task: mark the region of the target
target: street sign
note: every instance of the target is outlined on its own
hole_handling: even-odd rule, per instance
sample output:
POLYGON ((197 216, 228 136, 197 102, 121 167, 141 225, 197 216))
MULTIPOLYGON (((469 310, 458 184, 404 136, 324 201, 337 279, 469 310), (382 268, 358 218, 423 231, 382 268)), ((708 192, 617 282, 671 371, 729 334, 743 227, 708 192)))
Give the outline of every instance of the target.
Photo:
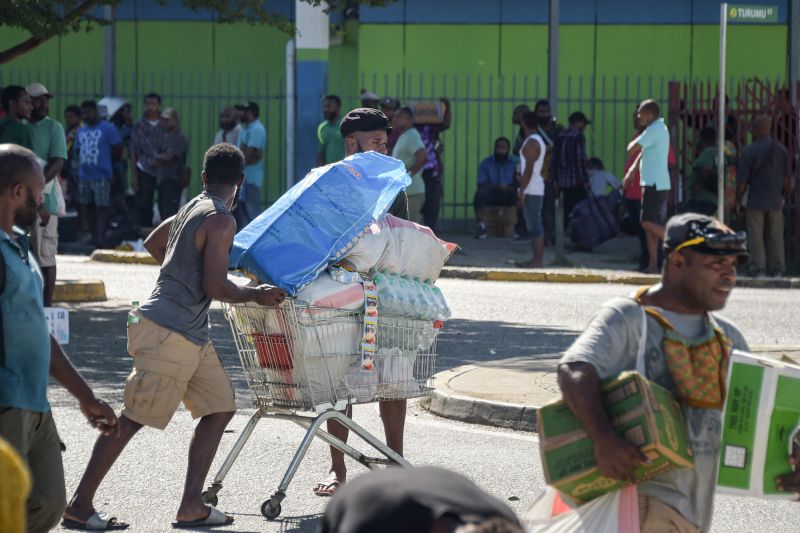
POLYGON ((748 5, 729 5, 728 10, 728 21, 731 23, 778 23, 778 6, 748 5))
MULTIPOLYGON (((723 2, 720 6, 720 50, 719 69, 718 124, 717 132, 725 132, 725 87, 726 69, 727 27, 728 23, 778 23, 778 6, 750 5, 733 5, 723 2)), ((725 197, 724 184, 725 173, 721 171, 725 168, 724 149, 724 135, 717 133, 717 167, 720 171, 718 173, 718 195, 717 216, 719 220, 724 222, 724 201, 725 197)))

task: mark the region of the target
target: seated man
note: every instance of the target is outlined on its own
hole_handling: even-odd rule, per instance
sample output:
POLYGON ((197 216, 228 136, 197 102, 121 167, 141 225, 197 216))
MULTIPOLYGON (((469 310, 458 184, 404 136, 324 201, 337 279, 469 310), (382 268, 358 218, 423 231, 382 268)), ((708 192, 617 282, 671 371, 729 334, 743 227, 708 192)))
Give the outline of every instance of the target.
POLYGON ((478 224, 478 228, 475 239, 485 239, 487 235, 487 227, 484 218, 484 208, 494 206, 513 207, 516 203, 516 184, 515 180, 516 158, 510 154, 510 141, 504 137, 500 137, 494 143, 494 155, 488 157, 481 162, 478 169, 478 187, 474 199, 474 207, 478 224))
POLYGON ((622 183, 620 179, 604 169, 603 161, 596 157, 592 157, 588 162, 590 186, 593 196, 598 197, 606 196, 613 200, 614 204, 619 203, 622 198, 621 192, 622 188, 622 183))

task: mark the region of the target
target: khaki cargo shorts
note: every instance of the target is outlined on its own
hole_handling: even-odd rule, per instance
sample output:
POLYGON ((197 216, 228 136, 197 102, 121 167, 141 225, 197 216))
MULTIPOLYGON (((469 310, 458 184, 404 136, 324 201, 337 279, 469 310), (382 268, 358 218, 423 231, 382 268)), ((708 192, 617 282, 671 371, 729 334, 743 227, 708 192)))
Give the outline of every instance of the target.
POLYGON ((639 503, 639 511, 640 527, 641 533, 700 533, 701 529, 685 518, 674 508, 658 499, 639 493, 638 497, 639 503))
POLYGON ((134 359, 133 369, 126 381, 122 414, 135 422, 159 429, 165 429, 182 400, 194 419, 216 413, 236 411, 234 388, 211 341, 202 346, 191 342, 180 334, 156 324, 140 315, 140 323, 128 325, 128 352, 134 359))

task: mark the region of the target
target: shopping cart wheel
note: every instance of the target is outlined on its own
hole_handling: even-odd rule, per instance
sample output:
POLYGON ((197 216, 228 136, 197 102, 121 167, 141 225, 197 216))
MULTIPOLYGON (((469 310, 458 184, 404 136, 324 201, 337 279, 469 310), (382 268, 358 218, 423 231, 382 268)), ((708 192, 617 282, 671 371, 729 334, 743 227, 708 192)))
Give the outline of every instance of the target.
POLYGON ((216 494, 212 496, 209 495, 208 491, 204 491, 202 494, 202 498, 203 502, 210 505, 214 507, 216 507, 218 503, 218 497, 216 494))
POLYGON ((270 498, 262 503, 261 510, 262 515, 269 520, 273 520, 279 516, 281 512, 281 506, 279 501, 274 498, 270 498))

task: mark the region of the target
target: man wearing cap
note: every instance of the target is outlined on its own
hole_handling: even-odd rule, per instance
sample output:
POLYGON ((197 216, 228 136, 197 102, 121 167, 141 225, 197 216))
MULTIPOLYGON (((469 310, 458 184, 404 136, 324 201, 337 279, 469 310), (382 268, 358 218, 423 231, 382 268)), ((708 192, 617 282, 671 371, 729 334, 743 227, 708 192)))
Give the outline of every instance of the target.
POLYGON ((58 216, 57 209, 59 196, 63 203, 63 195, 57 178, 67 158, 66 139, 63 127, 59 122, 49 117, 49 101, 53 97, 42 83, 34 83, 26 87, 26 92, 31 96, 32 108, 30 119, 30 128, 33 144, 33 152, 44 162, 45 190, 44 188, 45 200, 40 209, 39 218, 34 225, 32 233, 34 247, 42 272, 44 283, 44 307, 51 307, 56 278, 56 256, 58 245, 58 216))
POLYGON ((244 111, 242 121, 243 129, 237 144, 244 154, 246 164, 244 173, 245 181, 242 187, 240 200, 234 212, 237 222, 237 229, 241 230, 261 213, 261 190, 264 174, 264 153, 266 146, 266 130, 259 118, 260 110, 257 102, 249 101, 245 106, 236 106, 244 111))
POLYGON ((336 95, 329 95, 325 97, 323 104, 323 110, 324 120, 318 126, 317 133, 319 144, 317 155, 317 165, 321 166, 333 163, 341 160, 344 156, 344 141, 339 130, 339 124, 341 108, 341 99, 336 95))
POLYGON ((319 531, 323 533, 404 533, 408 532, 501 533, 522 533, 523 529, 513 511, 504 503, 491 496, 465 477, 454 472, 437 467, 423 466, 415 468, 392 468, 371 472, 358 478, 341 490, 341 494, 331 501, 322 518, 319 531))
POLYGON ((365 108, 370 108, 378 110, 380 105, 380 97, 376 93, 362 89, 360 96, 361 105, 365 108))
POLYGON ((188 183, 184 174, 189 143, 188 138, 180 131, 180 116, 174 108, 167 108, 162 114, 162 121, 166 133, 162 146, 154 158, 158 162, 157 175, 157 184, 159 213, 164 220, 176 214, 180 206, 180 199, 182 190, 188 183))
POLYGON ((575 206, 587 196, 587 189, 589 185, 588 172, 588 163, 585 148, 585 139, 583 131, 591 122, 584 113, 578 111, 569 115, 569 127, 557 137, 553 149, 552 174, 555 179, 556 195, 560 193, 563 200, 564 212, 564 224, 568 222, 569 216, 575 206))
MULTIPOLYGON (((373 108, 358 108, 349 112, 341 121, 340 132, 345 142, 345 157, 363 152, 372 151, 387 155, 386 145, 388 134, 392 131, 387 118, 383 113, 373 108)), ((402 456, 403 450, 403 439, 407 400, 379 401, 379 409, 386 436, 387 445, 402 456)), ((328 478, 312 487, 315 495, 322 496, 332 496, 345 481, 347 472, 343 453, 331 446, 331 466, 328 478)), ((408 220, 408 201, 405 191, 401 191, 389 211, 392 215, 408 220)), ((349 433, 348 429, 335 421, 328 421, 327 426, 328 433, 345 442, 349 433)), ((352 417, 352 407, 348 406, 345 412, 348 417, 352 417)))
POLYGON ((724 308, 736 282, 737 266, 748 261, 745 233, 737 233, 710 217, 694 213, 685 213, 668 220, 664 246, 665 260, 660 284, 640 290, 628 297, 614 299, 603 305, 590 324, 561 359, 558 371, 559 384, 565 400, 592 440, 599 470, 611 479, 632 480, 634 469, 646 460, 638 448, 615 430, 603 406, 600 391, 601 380, 614 377, 624 371, 637 370, 647 378, 672 392, 684 411, 688 437, 694 453, 694 467, 670 470, 638 485, 642 532, 669 531, 690 532, 707 531, 711 526, 722 424, 722 403, 724 396, 724 372, 731 349, 748 350, 747 342, 737 327, 714 313, 724 308), (710 383, 708 387, 691 386, 697 382, 710 383))
MULTIPOLYGON (((340 132, 345 142, 345 157, 362 152, 375 151, 388 156, 387 142, 388 136, 392 134, 393 130, 386 116, 375 108, 356 108, 346 114, 340 125, 340 132)), ((409 216, 407 195, 405 191, 400 191, 389 211, 393 216, 408 220, 409 216)))

